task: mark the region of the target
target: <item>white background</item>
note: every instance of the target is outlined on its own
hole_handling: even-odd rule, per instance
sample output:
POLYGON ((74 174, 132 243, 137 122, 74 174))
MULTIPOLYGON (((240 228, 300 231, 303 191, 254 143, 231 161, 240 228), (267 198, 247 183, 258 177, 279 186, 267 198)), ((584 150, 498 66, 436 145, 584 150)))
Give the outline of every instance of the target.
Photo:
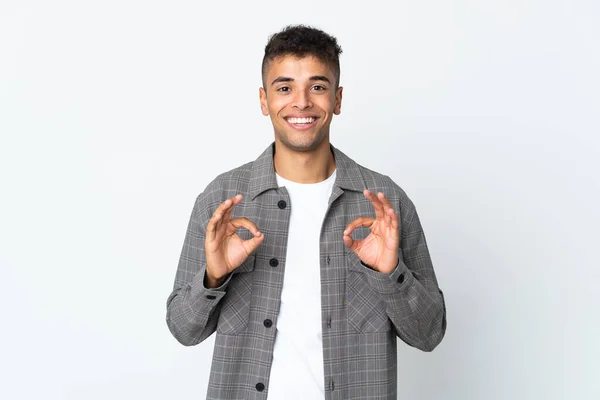
POLYGON ((391 176, 417 204, 448 311, 447 337, 433 353, 422 353, 399 342, 399 399, 600 399, 600 276, 598 259, 600 122, 600 5, 596 0, 409 1, 390 2, 172 1, 0 1, 0 242, 2 326, 0 333, 1 398, 6 399, 130 399, 205 398, 214 338, 189 349, 174 341, 165 324, 165 309, 194 198, 215 175, 254 159, 273 139, 272 126, 259 109, 260 63, 268 36, 290 23, 310 23, 338 37, 342 47, 343 109, 332 125, 332 143, 361 164, 391 176))

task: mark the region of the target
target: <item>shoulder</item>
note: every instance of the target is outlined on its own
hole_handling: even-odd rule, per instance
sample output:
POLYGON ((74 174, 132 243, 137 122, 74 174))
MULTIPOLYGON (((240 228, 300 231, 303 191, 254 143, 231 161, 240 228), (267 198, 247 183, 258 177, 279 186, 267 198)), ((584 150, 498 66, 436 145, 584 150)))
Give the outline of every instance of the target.
POLYGON ((251 169, 253 162, 249 162, 228 171, 222 173, 215 177, 207 186, 204 190, 205 194, 207 192, 211 193, 215 192, 219 193, 221 192, 225 193, 238 190, 245 189, 249 185, 251 169))

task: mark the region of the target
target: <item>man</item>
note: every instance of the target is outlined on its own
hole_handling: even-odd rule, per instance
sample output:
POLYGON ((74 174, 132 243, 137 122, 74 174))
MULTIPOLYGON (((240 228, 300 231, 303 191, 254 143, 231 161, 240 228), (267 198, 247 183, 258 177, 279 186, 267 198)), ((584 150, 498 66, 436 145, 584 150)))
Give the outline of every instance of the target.
POLYGON ((262 72, 263 84, 259 94, 262 113, 271 117, 276 140, 254 161, 217 176, 196 199, 185 239, 172 292, 167 302, 167 323, 174 336, 185 345, 196 345, 217 331, 207 399, 394 399, 397 391, 396 335, 410 345, 429 352, 443 339, 446 326, 445 302, 437 283, 421 225, 412 201, 390 178, 364 168, 329 143, 329 128, 333 116, 341 112, 342 90, 340 86, 339 48, 336 39, 317 29, 293 25, 272 36, 266 46, 262 72))

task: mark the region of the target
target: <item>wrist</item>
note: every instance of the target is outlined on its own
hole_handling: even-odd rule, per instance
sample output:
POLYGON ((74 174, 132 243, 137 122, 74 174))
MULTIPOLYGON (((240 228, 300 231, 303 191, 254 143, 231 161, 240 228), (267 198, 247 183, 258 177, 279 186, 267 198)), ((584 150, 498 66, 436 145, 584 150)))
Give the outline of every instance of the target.
POLYGON ((204 286, 207 288, 212 288, 212 289, 220 287, 224 282, 226 280, 226 276, 219 277, 215 277, 214 275, 210 273, 209 269, 207 268, 204 279, 204 286))

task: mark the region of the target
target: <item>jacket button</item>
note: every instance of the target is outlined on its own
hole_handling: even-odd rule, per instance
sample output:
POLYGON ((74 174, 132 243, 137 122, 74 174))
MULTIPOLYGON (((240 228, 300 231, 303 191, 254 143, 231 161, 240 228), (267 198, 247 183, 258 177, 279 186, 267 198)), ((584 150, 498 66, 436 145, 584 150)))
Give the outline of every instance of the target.
POLYGON ((277 204, 280 209, 282 209, 286 208, 287 204, 284 200, 280 200, 277 204))
POLYGON ((273 259, 270 259, 269 263, 271 267, 277 267, 278 265, 278 260, 275 258, 271 258, 273 259))
POLYGON ((404 281, 404 274, 401 274, 398 278, 398 280, 397 278, 398 283, 403 283, 404 281))
POLYGON ((257 391, 262 392, 265 388, 264 384, 259 382, 260 383, 257 383, 255 387, 257 391))
POLYGON ((206 298, 210 300, 212 300, 216 299, 216 296, 212 295, 206 295, 206 298))
POLYGON ((272 327, 272 323, 273 324, 271 320, 269 319, 265 319, 263 323, 263 325, 267 328, 268 328, 272 327))

